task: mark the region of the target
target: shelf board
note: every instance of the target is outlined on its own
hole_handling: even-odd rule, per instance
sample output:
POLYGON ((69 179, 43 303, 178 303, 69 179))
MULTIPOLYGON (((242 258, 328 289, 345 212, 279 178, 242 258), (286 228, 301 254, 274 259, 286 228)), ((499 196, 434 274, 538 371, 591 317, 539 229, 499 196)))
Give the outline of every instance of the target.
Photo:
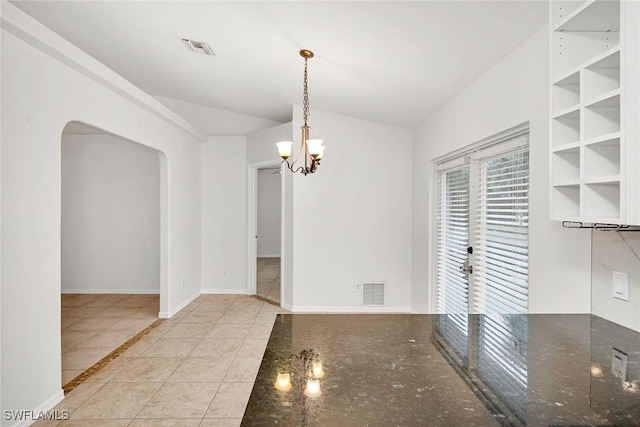
POLYGON ((596 107, 620 107, 620 99, 619 99, 621 91, 620 88, 618 88, 600 95, 592 99, 585 103, 585 108, 596 107))
POLYGON ((605 51, 598 55, 581 65, 581 68, 585 68, 590 67, 602 61, 603 64, 607 64, 604 60, 620 52, 620 45, 617 45, 605 51))
POLYGON ((620 131, 616 132, 591 138, 584 141, 585 146, 589 145, 598 144, 604 144, 609 141, 611 141, 610 145, 617 145, 621 142, 619 141, 620 137, 620 131), (618 140, 617 143, 613 141, 618 140))
MULTIPOLYGON (((620 52, 620 44, 613 47, 582 63, 575 67, 563 73, 554 81, 553 85, 562 84, 564 80, 572 81, 572 76, 578 73, 583 69, 597 65, 596 68, 612 68, 614 63, 615 63, 615 59, 611 59, 611 66, 606 66, 609 64, 606 60, 607 58, 612 57, 616 54, 620 52), (602 65, 598 64, 602 61, 602 65)), ((619 63, 619 55, 618 57, 618 65, 619 63)))
POLYGON ((556 31, 596 31, 601 32, 612 31, 617 32, 620 28, 620 8, 619 3, 605 0, 588 0, 577 8, 570 14, 559 22, 554 29, 556 31))
POLYGON ((566 108, 555 114, 552 118, 555 119, 579 119, 580 117, 580 106, 581 105, 577 104, 576 105, 566 108))
MULTIPOLYGON (((588 218, 591 223, 608 224, 618 224, 625 221, 622 220, 622 216, 617 216, 619 217, 596 217, 588 218)), ((587 221, 582 221, 585 222, 587 221)))
POLYGON ((597 69, 604 68, 620 68, 620 46, 618 45, 606 51, 589 61, 589 63, 585 65, 585 68, 597 69))
POLYGON ((555 213, 553 214, 552 215, 552 220, 561 221, 562 221, 585 222, 583 218, 581 216, 571 215, 565 215, 561 213, 555 213))
POLYGON ((580 183, 580 178, 575 178, 577 179, 569 179, 559 180, 552 184, 554 188, 555 187, 579 187, 580 183))
POLYGON ((552 152, 554 153, 567 152, 575 151, 579 151, 580 144, 580 140, 576 142, 569 143, 567 144, 563 144, 552 148, 552 152))
POLYGON ((591 178, 585 178, 585 179, 584 183, 588 185, 599 184, 613 184, 620 183, 621 180, 620 175, 610 175, 606 176, 603 176, 591 178))
POLYGON ((579 86, 580 82, 579 80, 580 75, 579 70, 572 70, 572 72, 568 74, 564 74, 560 79, 553 83, 553 84, 557 86, 572 85, 579 86))

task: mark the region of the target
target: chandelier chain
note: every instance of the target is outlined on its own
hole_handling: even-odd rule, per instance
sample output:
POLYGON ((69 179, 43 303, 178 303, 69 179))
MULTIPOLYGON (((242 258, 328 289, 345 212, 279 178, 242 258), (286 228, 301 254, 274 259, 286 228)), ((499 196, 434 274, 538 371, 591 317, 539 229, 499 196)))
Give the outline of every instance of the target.
POLYGON ((308 60, 305 58, 304 72, 303 87, 303 112, 304 124, 306 127, 309 115, 309 103, 308 88, 307 65, 308 60))

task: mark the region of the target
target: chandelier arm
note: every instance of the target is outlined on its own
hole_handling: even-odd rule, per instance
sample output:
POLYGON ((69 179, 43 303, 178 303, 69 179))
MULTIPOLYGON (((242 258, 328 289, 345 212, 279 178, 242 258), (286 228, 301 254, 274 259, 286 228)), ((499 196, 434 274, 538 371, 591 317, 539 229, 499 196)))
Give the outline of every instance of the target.
POLYGON ((300 158, 300 157, 305 150, 304 149, 306 144, 305 144, 303 140, 302 142, 299 149, 295 159, 292 163, 292 167, 300 158))
POLYGON ((299 172, 304 174, 305 175, 311 172, 309 168, 305 168, 301 166, 297 168, 294 169, 295 161, 294 164, 289 163, 288 160, 283 160, 282 163, 286 163, 288 169, 293 173, 297 173, 299 172))

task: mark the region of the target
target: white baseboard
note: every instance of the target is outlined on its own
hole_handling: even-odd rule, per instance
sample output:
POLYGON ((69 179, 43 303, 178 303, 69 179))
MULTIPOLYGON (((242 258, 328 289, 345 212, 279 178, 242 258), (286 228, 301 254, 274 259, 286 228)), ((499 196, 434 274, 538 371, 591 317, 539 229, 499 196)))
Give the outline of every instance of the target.
POLYGON ((281 308, 283 308, 284 309, 292 312, 293 311, 292 309, 292 305, 283 303, 281 301, 281 308))
POLYGON ((200 292, 196 292, 181 303, 177 306, 167 312, 159 312, 158 317, 162 319, 168 319, 172 317, 198 297, 200 294, 200 292))
POLYGON ((295 313, 314 313, 319 314, 323 313, 332 314, 355 314, 359 313, 378 314, 410 314, 411 312, 410 307, 379 307, 349 306, 341 307, 331 306, 327 307, 305 306, 294 306, 291 308, 286 308, 295 313))
POLYGON ((160 294, 160 288, 156 289, 62 289, 61 292, 63 294, 160 294))
MULTIPOLYGON (((33 410, 33 415, 37 417, 38 414, 43 413, 50 411, 58 404, 64 399, 64 392, 61 387, 55 394, 44 402, 40 404, 37 408, 33 410)), ((25 419, 23 420, 16 420, 14 424, 11 424, 12 427, 26 427, 31 425, 35 423, 38 419, 25 419)))
POLYGON ((201 293, 204 294, 228 294, 247 295, 249 294, 246 289, 233 289, 235 288, 229 289, 207 288, 209 289, 202 289, 201 293))
POLYGON ((267 254, 261 254, 256 256, 258 257, 256 258, 281 258, 281 254, 271 254, 273 255, 267 254))

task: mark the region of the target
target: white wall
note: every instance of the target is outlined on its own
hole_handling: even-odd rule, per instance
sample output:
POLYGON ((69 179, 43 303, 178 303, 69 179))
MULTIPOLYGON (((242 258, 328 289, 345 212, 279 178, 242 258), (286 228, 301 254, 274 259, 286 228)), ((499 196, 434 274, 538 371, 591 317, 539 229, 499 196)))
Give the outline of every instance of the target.
POLYGON ((61 225, 62 293, 160 293, 160 170, 158 153, 150 148, 108 135, 62 135, 62 221, 61 225))
POLYGON ((529 313, 590 313, 590 239, 588 234, 562 228, 560 223, 549 221, 548 188, 548 73, 548 28, 545 26, 441 108, 414 130, 413 159, 413 307, 416 312, 434 311, 432 274, 433 270, 431 245, 433 217, 432 212, 433 159, 527 121, 530 127, 529 313))
POLYGON ((242 294, 246 293, 246 223, 247 207, 246 136, 210 136, 207 143, 201 145, 201 165, 202 181, 201 188, 202 210, 202 288, 204 293, 231 293, 242 294))
POLYGON ((79 121, 162 152, 161 171, 161 228, 164 232, 161 238, 161 314, 170 315, 200 293, 200 133, 177 115, 7 2, 2 2, 1 64, 2 142, 1 188, 2 326, 2 409, 49 409, 63 397, 61 388, 60 317, 61 269, 61 133, 68 121, 79 121))
POLYGON ((280 257, 281 253, 281 174, 271 169, 262 169, 258 170, 257 183, 258 192, 257 203, 257 257, 280 257))
MULTIPOLYGON (((411 176, 410 159, 412 155, 411 131, 314 110, 310 122, 312 137, 325 139, 326 153, 318 172, 307 176, 296 174, 293 185, 294 269, 293 310, 298 311, 399 311, 408 312, 410 308, 411 286, 411 176), (364 281, 387 281, 386 307, 373 309, 361 307, 361 293, 356 292, 356 284, 364 281)), ((301 108, 294 108, 293 135, 297 135, 302 121, 301 108)))
MULTIPOLYGON (((277 161, 280 159, 275 143, 279 141, 288 140, 292 140, 292 136, 291 123, 289 122, 251 134, 247 136, 247 164, 269 161, 277 161)), ((293 135, 298 135, 298 133, 293 133, 293 135)))

